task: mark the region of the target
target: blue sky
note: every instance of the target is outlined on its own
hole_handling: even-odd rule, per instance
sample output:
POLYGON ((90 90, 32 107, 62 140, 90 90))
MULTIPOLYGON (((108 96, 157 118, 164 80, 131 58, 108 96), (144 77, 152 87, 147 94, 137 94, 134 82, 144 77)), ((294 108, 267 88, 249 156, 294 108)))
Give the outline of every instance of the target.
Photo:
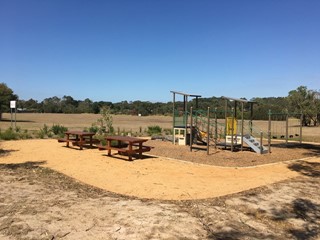
POLYGON ((31 98, 41 101, 48 97, 69 95, 78 100, 89 98, 94 101, 109 101, 116 102, 126 100, 159 101, 166 102, 172 100, 171 90, 210 97, 228 96, 238 98, 268 97, 287 96, 288 92, 302 85, 319 91, 320 85, 320 0, 223 0, 49 0, 0 0, 0 82, 6 83, 22 99, 27 100, 31 98))

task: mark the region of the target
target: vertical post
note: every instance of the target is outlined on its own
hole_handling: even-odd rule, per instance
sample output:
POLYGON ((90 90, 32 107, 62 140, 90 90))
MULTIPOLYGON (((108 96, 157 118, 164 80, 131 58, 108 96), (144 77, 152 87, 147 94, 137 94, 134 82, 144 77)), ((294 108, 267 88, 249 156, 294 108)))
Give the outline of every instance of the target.
POLYGON ((241 151, 243 151, 243 145, 244 129, 244 104, 245 103, 241 102, 241 119, 242 117, 241 122, 241 151))
POLYGON ((301 112, 300 117, 300 136, 299 141, 301 145, 302 142, 302 127, 303 119, 303 115, 301 112))
POLYGON ((285 140, 287 145, 288 143, 288 129, 289 131, 288 126, 289 128, 288 123, 288 111, 286 114, 286 133, 285 140))
POLYGON ((188 113, 187 109, 188 97, 189 96, 185 95, 185 137, 184 135, 185 139, 185 143, 186 145, 187 133, 188 119, 188 113))
POLYGON ((13 113, 12 108, 10 108, 11 114, 11 128, 13 128, 13 113))
POLYGON ((190 151, 192 151, 193 137, 193 109, 194 108, 190 107, 190 151))
POLYGON ((253 102, 251 102, 250 105, 250 118, 249 125, 250 131, 250 135, 252 135, 252 128, 253 114, 253 102))
POLYGON ((228 113, 227 115, 228 102, 227 101, 229 100, 225 99, 225 133, 224 131, 225 137, 225 145, 227 141, 227 133, 228 135, 227 130, 227 121, 228 113))
POLYGON ((14 109, 15 113, 15 129, 17 129, 17 125, 16 116, 17 108, 14 109))
POLYGON ((215 149, 217 149, 217 137, 218 133, 217 118, 217 108, 215 108, 215 125, 214 123, 215 129, 215 136, 214 137, 215 149))
POLYGON ((268 152, 271 153, 271 114, 272 114, 270 109, 269 108, 268 117, 268 152))
POLYGON ((174 130, 175 126, 175 94, 173 91, 173 144, 175 144, 175 128, 174 130))
POLYGON ((210 134, 210 107, 208 107, 207 116, 207 155, 209 155, 209 150, 210 134))
POLYGON ((260 135, 260 154, 264 153, 263 152, 263 133, 261 130, 260 135))
POLYGON ((231 131, 231 152, 233 152, 234 138, 234 108, 232 108, 232 116, 231 131))

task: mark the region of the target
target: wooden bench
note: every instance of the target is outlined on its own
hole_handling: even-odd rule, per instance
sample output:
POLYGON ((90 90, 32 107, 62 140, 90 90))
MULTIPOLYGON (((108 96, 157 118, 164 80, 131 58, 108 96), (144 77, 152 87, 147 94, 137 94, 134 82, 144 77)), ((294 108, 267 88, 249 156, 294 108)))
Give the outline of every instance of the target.
MULTIPOLYGON (((126 147, 109 147, 105 145, 99 145, 97 146, 99 150, 117 150, 119 152, 129 152, 131 151, 126 147)), ((131 152, 134 153, 145 152, 152 151, 150 150, 154 147, 148 146, 143 145, 141 148, 137 148, 140 146, 136 145, 132 145, 135 147, 138 147, 134 149, 131 152)))
POLYGON ((99 145, 98 148, 100 150, 107 150, 108 152, 108 156, 111 156, 111 150, 114 150, 118 152, 118 154, 123 155, 127 155, 129 158, 129 160, 132 160, 132 156, 136 154, 137 154, 139 158, 141 158, 143 152, 147 152, 151 150, 152 148, 153 147, 141 145, 148 139, 143 139, 125 136, 109 136, 105 139, 107 140, 107 144, 106 146, 102 145, 99 145), (115 146, 111 144, 111 141, 117 141, 118 144, 115 146))
POLYGON ((59 138, 58 141, 59 143, 66 142, 66 146, 69 147, 69 143, 72 143, 72 145, 77 146, 79 146, 82 151, 83 145, 88 144, 92 147, 92 145, 101 142, 97 139, 93 139, 93 135, 96 133, 77 131, 68 131, 66 132, 65 133, 65 137, 63 138, 59 138))
POLYGON ((96 139, 92 139, 92 141, 89 140, 91 139, 85 139, 82 141, 75 139, 69 139, 63 138, 59 138, 58 141, 60 143, 65 142, 69 142, 73 144, 74 145, 78 146, 80 144, 84 145, 85 144, 91 144, 89 143, 96 144, 100 144, 100 140, 96 139))

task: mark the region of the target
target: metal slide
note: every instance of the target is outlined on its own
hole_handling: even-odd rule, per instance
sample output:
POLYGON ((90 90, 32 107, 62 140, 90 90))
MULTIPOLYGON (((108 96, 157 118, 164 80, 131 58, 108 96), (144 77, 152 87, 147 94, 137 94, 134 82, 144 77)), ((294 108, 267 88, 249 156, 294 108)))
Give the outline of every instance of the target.
POLYGON ((246 144, 252 148, 255 152, 261 154, 268 153, 268 148, 262 145, 263 146, 261 146, 259 141, 255 138, 252 136, 248 134, 246 135, 244 135, 243 140, 246 144))

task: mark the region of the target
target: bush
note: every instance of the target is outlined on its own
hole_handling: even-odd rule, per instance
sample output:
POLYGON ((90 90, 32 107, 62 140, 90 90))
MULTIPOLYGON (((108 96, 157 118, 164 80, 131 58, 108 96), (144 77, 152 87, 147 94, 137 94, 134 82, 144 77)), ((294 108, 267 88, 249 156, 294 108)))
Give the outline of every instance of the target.
POLYGON ((64 133, 69 129, 63 126, 58 124, 59 125, 53 125, 50 130, 52 131, 54 135, 64 135, 64 133))
POLYGON ((158 135, 162 133, 162 129, 161 127, 156 125, 157 126, 148 126, 148 130, 147 131, 148 135, 152 136, 153 135, 158 135))
POLYGON ((19 138, 22 139, 31 139, 32 137, 32 136, 28 131, 26 128, 24 131, 19 133, 19 138))
POLYGON ((0 138, 4 140, 15 140, 19 139, 19 134, 11 128, 9 128, 3 132, 1 130, 0 134, 0 138))
POLYGON ((163 130, 165 135, 172 135, 173 133, 173 132, 172 128, 166 128, 163 130))
POLYGON ((92 125, 92 126, 88 128, 84 129, 84 131, 89 132, 97 133, 99 129, 99 127, 93 124, 92 125))
POLYGON ((96 133, 99 136, 103 136, 114 133, 113 120, 113 116, 112 118, 110 107, 103 107, 100 109, 100 113, 101 117, 94 123, 92 125, 88 130, 88 131, 96 133))

